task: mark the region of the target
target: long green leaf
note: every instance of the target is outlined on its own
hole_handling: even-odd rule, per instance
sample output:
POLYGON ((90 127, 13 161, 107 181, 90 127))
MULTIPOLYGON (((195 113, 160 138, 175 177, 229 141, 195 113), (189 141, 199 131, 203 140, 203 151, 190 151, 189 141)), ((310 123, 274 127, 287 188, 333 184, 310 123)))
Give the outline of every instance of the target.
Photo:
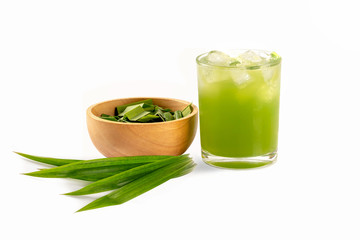
POLYGON ((58 178, 70 178, 83 180, 90 181, 96 181, 112 176, 121 172, 129 170, 129 169, 143 165, 143 164, 130 164, 128 165, 118 165, 101 167, 93 168, 89 168, 81 169, 74 171, 68 173, 64 176, 59 175, 58 178))
POLYGON ((152 172, 131 182, 116 190, 106 195, 95 200, 82 208, 78 210, 78 212, 88 210, 109 206, 121 204, 130 200, 158 186, 176 176, 186 169, 188 169, 188 166, 192 166, 193 163, 190 158, 189 160, 182 161, 168 165, 152 172))
POLYGON ((114 166, 129 166, 133 167, 137 164, 144 164, 149 163, 163 159, 168 158, 172 156, 159 156, 153 155, 155 156, 139 156, 127 157, 107 158, 91 160, 83 161, 76 162, 61 166, 55 167, 50 169, 46 169, 38 171, 25 174, 30 176, 52 178, 59 178, 70 177, 75 172, 80 170, 84 171, 86 169, 91 172, 96 170, 96 168, 100 168, 102 170, 107 169, 107 167, 111 168, 114 166))
POLYGON ((177 178, 185 175, 193 171, 193 170, 196 166, 196 165, 193 161, 192 165, 187 165, 187 167, 182 170, 184 171, 182 171, 177 174, 173 176, 173 178, 177 178))
POLYGON ((60 166, 64 165, 81 161, 83 161, 84 160, 69 159, 65 159, 55 158, 36 156, 27 154, 18 152, 13 152, 23 157, 39 162, 47 164, 56 166, 60 166))
MULTIPOLYGON (((91 168, 90 172, 87 170, 81 171, 77 171, 68 176, 68 178, 78 179, 79 180, 92 181, 96 181, 117 174, 122 171, 128 170, 128 169, 140 165, 136 164, 138 165, 120 166, 113 166, 104 168, 92 169, 91 168)), ((23 153, 15 152, 17 154, 24 157, 38 162, 56 166, 60 166, 76 162, 82 162, 91 161, 89 160, 83 160, 67 159, 63 159, 44 157, 36 156, 23 153)), ((32 173, 28 174, 26 175, 32 175, 30 174, 32 173)), ((100 158, 103 159, 107 159, 105 158, 100 158)))
POLYGON ((65 194, 67 195, 83 195, 96 193, 115 189, 124 184, 124 183, 144 175, 155 170, 174 162, 189 159, 189 155, 183 155, 181 156, 176 156, 166 159, 155 162, 142 165, 117 174, 103 179, 90 184, 76 191, 65 194))

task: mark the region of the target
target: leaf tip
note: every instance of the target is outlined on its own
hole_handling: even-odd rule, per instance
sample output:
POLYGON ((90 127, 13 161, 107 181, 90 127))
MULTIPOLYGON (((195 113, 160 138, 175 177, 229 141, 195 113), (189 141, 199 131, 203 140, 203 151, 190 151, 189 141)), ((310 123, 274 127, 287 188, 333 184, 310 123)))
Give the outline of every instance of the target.
POLYGON ((24 156, 25 154, 20 152, 14 151, 12 152, 21 156, 24 156))
POLYGON ((75 213, 81 212, 93 209, 91 208, 86 207, 89 205, 87 205, 77 210, 75 213))
POLYGON ((34 171, 36 172, 23 173, 26 175, 34 177, 49 177, 47 176, 43 174, 42 175, 42 171, 34 171))
POLYGON ((78 191, 72 191, 74 192, 70 192, 61 194, 62 195, 73 196, 80 195, 82 194, 78 194, 78 191))
POLYGON ((22 175, 33 176, 34 176, 34 172, 31 172, 27 173, 22 173, 22 175))

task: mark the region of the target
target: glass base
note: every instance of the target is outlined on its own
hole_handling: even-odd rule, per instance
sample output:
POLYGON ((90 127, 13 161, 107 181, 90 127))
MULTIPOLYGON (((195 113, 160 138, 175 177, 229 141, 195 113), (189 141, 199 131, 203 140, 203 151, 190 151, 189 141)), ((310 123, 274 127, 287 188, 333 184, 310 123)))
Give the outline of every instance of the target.
POLYGON ((225 157, 213 155, 204 150, 202 150, 202 157, 203 161, 209 165, 216 167, 222 168, 241 169, 257 168, 266 166, 270 165, 276 161, 277 157, 277 151, 263 155, 259 156, 247 157, 238 158, 234 157, 235 158, 229 157, 225 157))

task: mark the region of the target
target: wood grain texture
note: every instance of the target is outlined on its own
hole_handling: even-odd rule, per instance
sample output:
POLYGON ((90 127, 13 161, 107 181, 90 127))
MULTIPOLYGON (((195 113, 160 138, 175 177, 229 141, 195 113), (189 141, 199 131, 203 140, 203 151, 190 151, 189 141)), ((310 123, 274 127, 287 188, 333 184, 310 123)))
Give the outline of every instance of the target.
MULTIPOLYGON (((90 137, 93 143, 100 153, 107 157, 131 156, 142 155, 180 155, 184 153, 192 143, 196 133, 198 122, 198 108, 192 104, 193 110, 189 116, 181 119, 168 122, 146 123, 125 123, 109 121, 99 118, 102 113, 114 115, 114 110, 116 106, 143 100, 150 98, 127 98, 111 100, 92 105, 87 110, 87 126, 90 137)), ((174 111, 183 109, 191 103, 186 101, 168 98, 152 98, 154 104, 164 108, 169 108, 174 111)))

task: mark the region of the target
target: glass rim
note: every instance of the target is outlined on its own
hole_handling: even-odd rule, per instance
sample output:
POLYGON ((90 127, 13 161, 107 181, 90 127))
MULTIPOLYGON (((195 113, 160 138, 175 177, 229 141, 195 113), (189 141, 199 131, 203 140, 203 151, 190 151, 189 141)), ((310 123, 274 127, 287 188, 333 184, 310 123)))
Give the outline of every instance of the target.
MULTIPOLYGON (((282 59, 282 57, 280 56, 274 61, 264 63, 260 64, 249 65, 231 66, 225 66, 208 63, 201 62, 200 59, 205 55, 211 52, 212 51, 208 51, 197 56, 196 59, 197 64, 202 66, 209 67, 219 68, 228 69, 244 69, 251 70, 258 69, 262 67, 268 67, 275 66, 281 63, 282 59)), ((260 51, 264 51, 266 50, 252 49, 235 49, 232 51, 242 51, 251 50, 260 51)))

